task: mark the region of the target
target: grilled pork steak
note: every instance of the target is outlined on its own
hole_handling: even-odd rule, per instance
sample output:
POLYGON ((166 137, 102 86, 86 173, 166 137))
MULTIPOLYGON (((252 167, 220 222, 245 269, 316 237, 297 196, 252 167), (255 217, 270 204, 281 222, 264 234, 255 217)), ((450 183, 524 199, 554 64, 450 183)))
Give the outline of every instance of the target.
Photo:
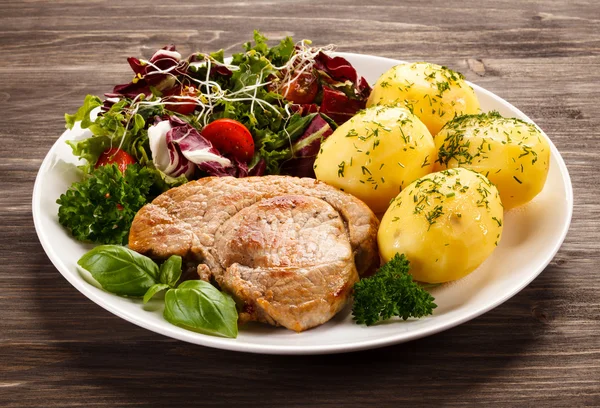
POLYGON ((210 177, 191 182, 166 192, 140 210, 133 221, 129 238, 129 248, 155 258, 165 258, 174 254, 199 262, 198 271, 201 278, 207 280, 213 277, 223 290, 231 294, 242 305, 241 321, 254 320, 283 326, 296 331, 302 331, 326 322, 344 306, 359 275, 376 267, 379 261, 376 244, 377 219, 367 206, 356 198, 318 181, 284 176, 265 176, 244 178, 210 177))

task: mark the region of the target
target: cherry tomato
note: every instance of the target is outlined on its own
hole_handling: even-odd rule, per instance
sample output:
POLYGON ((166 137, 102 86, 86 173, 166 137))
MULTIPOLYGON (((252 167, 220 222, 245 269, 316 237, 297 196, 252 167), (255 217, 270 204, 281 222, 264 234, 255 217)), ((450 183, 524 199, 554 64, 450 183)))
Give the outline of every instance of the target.
POLYGON ((283 96, 290 101, 297 104, 309 104, 314 101, 318 91, 318 82, 312 73, 304 73, 297 77, 294 74, 293 78, 296 78, 288 85, 290 86, 284 85, 282 88, 283 96))
POLYGON ((210 123, 202 129, 201 134, 212 143, 214 147, 222 153, 230 154, 240 161, 249 162, 253 156, 254 152, 254 141, 250 132, 243 124, 235 120, 225 118, 216 120, 210 123))
POLYGON ((124 173, 128 165, 136 163, 135 159, 130 155, 126 152, 120 149, 116 148, 109 148, 101 154, 95 166, 95 168, 106 165, 116 163, 121 173, 124 173))
POLYGON ((197 88, 186 86, 185 87, 177 86, 165 94, 167 100, 175 103, 166 103, 165 108, 171 111, 179 113, 183 115, 189 115, 194 111, 197 105, 195 99, 198 95, 197 88))

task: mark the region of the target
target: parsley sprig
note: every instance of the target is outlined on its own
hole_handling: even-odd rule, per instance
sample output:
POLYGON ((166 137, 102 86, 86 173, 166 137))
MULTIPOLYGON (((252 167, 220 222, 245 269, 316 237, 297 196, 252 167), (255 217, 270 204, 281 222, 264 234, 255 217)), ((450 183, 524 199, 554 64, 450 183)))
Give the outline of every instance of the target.
POLYGON ((154 182, 154 177, 150 169, 146 167, 141 167, 137 164, 129 165, 123 175, 115 164, 100 167, 92 172, 90 176, 79 182, 74 183, 57 201, 60 207, 58 213, 60 224, 69 229, 74 237, 79 241, 109 244, 126 244, 130 227, 133 219, 138 210, 147 202, 150 188, 154 182))
POLYGON ((393 258, 379 269, 376 274, 371 277, 363 279, 354 285, 354 302, 352 310, 353 316, 357 324, 373 325, 379 321, 388 319, 396 315, 407 321, 408 317, 418 318, 430 315, 437 306, 432 295, 415 282, 409 272, 409 262, 404 254, 396 254, 393 258))

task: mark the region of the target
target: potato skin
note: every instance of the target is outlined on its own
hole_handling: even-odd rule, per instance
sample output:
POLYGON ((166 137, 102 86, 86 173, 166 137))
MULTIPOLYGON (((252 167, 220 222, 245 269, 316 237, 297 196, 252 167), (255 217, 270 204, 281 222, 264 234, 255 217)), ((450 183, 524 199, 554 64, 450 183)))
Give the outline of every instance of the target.
POLYGON ((436 171, 446 168, 465 167, 485 175, 498 188, 505 210, 525 204, 542 191, 548 174, 550 157, 550 147, 546 139, 535 125, 513 118, 504 118, 496 111, 485 114, 463 116, 450 121, 435 138, 438 155, 436 163, 436 171))
POLYGON ((338 128, 324 142, 314 164, 314 171, 318 179, 354 195, 363 201, 376 213, 385 211, 391 199, 395 197, 401 189, 409 185, 412 181, 433 171, 433 164, 437 156, 433 139, 425 125, 406 108, 395 106, 376 106, 360 112, 338 128))
POLYGON ((503 220, 503 210, 498 192, 494 185, 481 174, 462 168, 457 168, 429 174, 411 184, 396 197, 383 217, 378 234, 378 243, 383 260, 387 262, 397 253, 404 253, 411 264, 411 273, 416 280, 429 283, 439 283, 460 279, 475 270, 493 251, 501 239, 503 220))
POLYGON ((382 75, 375 84, 367 102, 367 107, 382 104, 405 104, 426 125, 433 136, 437 134, 446 122, 459 115, 479 113, 480 107, 479 102, 473 90, 465 81, 463 75, 440 65, 422 62, 406 63, 395 66, 382 75))

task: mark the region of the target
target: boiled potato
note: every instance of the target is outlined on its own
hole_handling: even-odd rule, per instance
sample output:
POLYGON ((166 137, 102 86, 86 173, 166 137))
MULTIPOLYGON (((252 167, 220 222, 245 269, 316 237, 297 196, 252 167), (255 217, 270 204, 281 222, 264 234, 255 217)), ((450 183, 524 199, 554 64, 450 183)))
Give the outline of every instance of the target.
POLYGON ((483 174, 498 188, 505 210, 527 203, 543 190, 549 168, 550 148, 546 139, 535 125, 513 118, 503 118, 497 111, 484 114, 459 117, 448 123, 435 137, 438 154, 436 169, 460 167, 468 168, 483 174))
POLYGON ((465 81, 463 75, 445 67, 429 63, 419 62, 401 64, 394 67, 382 75, 375 84, 367 103, 367 107, 382 104, 405 104, 427 127, 432 135, 437 134, 446 122, 458 115, 478 113, 480 108, 478 100, 473 90, 465 81))
POLYGON ((404 253, 411 264, 411 272, 415 279, 422 282, 439 283, 459 279, 476 269, 494 250, 501 238, 503 218, 503 210, 498 191, 494 185, 481 174, 462 168, 458 168, 430 174, 412 183, 397 196, 383 217, 378 234, 378 243, 382 257, 387 262, 397 253, 404 253))
POLYGON ((385 211, 391 199, 395 197, 401 189, 407 186, 416 179, 432 171, 436 155, 433 139, 426 126, 407 109, 395 106, 376 106, 360 112, 338 128, 325 141, 315 161, 314 167, 316 178, 354 195, 362 200, 376 213, 385 211))

